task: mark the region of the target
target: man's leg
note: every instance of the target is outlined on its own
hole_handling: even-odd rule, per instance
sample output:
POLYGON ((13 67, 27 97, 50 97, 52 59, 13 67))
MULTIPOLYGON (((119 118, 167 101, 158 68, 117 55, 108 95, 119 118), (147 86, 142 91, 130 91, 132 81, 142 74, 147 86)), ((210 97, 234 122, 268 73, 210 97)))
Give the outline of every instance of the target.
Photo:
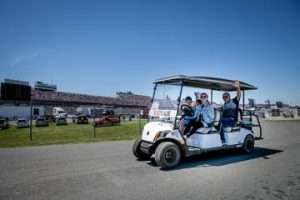
POLYGON ((221 141, 224 143, 225 142, 224 129, 223 125, 224 123, 222 118, 221 120, 221 125, 220 130, 221 128, 220 133, 221 141))
POLYGON ((201 128, 202 127, 202 123, 200 122, 195 122, 193 123, 192 124, 192 128, 189 134, 188 133, 188 138, 190 136, 197 131, 197 129, 201 128))
POLYGON ((220 134, 222 142, 224 143, 225 141, 224 128, 231 127, 233 127, 234 121, 232 118, 222 118, 221 121, 221 129, 220 134))
POLYGON ((183 134, 186 135, 188 134, 192 126, 192 123, 191 122, 187 122, 189 123, 185 124, 185 126, 183 134))

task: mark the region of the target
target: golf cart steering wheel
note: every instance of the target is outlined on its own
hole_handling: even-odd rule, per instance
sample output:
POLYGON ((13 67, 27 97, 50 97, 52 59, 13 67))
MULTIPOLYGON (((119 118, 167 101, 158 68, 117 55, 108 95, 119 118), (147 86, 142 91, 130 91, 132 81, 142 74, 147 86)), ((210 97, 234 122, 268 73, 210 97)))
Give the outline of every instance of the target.
POLYGON ((183 117, 184 116, 192 116, 194 111, 193 112, 193 108, 191 106, 184 104, 183 105, 182 104, 180 108, 182 112, 183 117))

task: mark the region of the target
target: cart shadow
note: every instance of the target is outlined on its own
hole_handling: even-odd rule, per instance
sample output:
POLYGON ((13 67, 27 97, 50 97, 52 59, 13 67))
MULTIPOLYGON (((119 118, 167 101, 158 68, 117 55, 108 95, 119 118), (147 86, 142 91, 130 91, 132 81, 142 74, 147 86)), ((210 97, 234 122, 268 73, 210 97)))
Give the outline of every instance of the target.
MULTIPOLYGON (((200 155, 194 156, 187 158, 183 159, 179 165, 171 170, 171 171, 184 169, 189 168, 201 167, 222 166, 226 165, 245 161, 260 158, 266 159, 270 159, 270 157, 268 156, 275 154, 283 152, 283 150, 265 148, 261 147, 256 147, 251 154, 245 154, 240 151, 236 149, 219 151, 210 152, 200 155)), ((148 163, 148 164, 152 166, 156 166, 155 161, 153 160, 148 163)))

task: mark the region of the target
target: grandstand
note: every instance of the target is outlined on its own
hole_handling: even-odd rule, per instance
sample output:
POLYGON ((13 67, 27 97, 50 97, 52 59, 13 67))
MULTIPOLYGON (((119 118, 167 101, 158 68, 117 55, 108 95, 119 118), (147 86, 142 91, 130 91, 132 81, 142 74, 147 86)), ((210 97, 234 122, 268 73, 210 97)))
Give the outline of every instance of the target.
POLYGON ((125 97, 108 97, 89 95, 73 93, 64 92, 48 91, 32 90, 32 101, 36 104, 47 104, 52 105, 50 104, 56 105, 58 102, 58 104, 75 105, 73 104, 84 105, 113 106, 142 107, 148 107, 150 104, 150 97, 146 96, 138 95, 133 95, 125 97))
MULTIPOLYGON (((31 96, 32 104, 37 108, 43 108, 39 115, 47 114, 51 113, 52 108, 58 106, 64 108, 68 114, 76 114, 76 109, 79 107, 97 107, 99 108, 108 107, 114 110, 116 114, 131 115, 136 115, 140 113, 140 110, 143 110, 145 114, 147 114, 151 103, 151 99, 149 96, 137 95, 136 94, 111 97, 99 96, 83 94, 64 92, 52 90, 42 90, 37 88, 33 88, 31 92, 31 96)), ((0 98, 0 112, 2 106, 2 110, 6 110, 5 113, 0 113, 3 116, 12 117, 11 114, 9 113, 17 113, 13 111, 15 111, 21 107, 28 106, 28 102, 12 101, 7 101, 0 98), (12 112, 8 111, 11 110, 12 112)), ((28 115, 28 111, 23 111, 23 114, 17 114, 19 115, 26 116, 28 115)), ((19 116, 12 116, 15 117, 19 116)))
POLYGON ((68 113, 75 114, 75 109, 81 106, 92 107, 90 106, 97 107, 109 107, 115 110, 116 113, 121 114, 132 115, 136 115, 142 110, 147 113, 149 109, 151 102, 151 98, 147 96, 139 95, 132 95, 124 97, 109 97, 89 95, 83 94, 63 92, 32 90, 32 100, 35 105, 47 105, 47 107, 55 106, 59 106, 63 107, 68 113))

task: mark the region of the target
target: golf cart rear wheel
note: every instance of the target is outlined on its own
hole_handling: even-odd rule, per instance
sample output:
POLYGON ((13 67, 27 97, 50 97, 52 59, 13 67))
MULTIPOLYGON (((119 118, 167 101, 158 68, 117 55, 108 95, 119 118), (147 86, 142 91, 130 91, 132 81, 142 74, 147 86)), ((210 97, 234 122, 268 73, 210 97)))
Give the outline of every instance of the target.
POLYGON ((155 151, 155 160, 157 164, 157 165, 161 167, 161 169, 169 169, 175 167, 180 161, 181 157, 181 153, 179 148, 178 145, 172 142, 163 142, 159 144, 155 151))
POLYGON ((247 135, 244 141, 243 148, 242 147, 243 152, 247 153, 251 153, 254 149, 254 147, 255 141, 253 136, 251 135, 247 135))
POLYGON ((132 147, 133 154, 134 154, 137 159, 141 160, 145 160, 150 158, 150 155, 147 154, 141 151, 140 147, 141 143, 141 139, 139 138, 137 138, 134 143, 132 147))

